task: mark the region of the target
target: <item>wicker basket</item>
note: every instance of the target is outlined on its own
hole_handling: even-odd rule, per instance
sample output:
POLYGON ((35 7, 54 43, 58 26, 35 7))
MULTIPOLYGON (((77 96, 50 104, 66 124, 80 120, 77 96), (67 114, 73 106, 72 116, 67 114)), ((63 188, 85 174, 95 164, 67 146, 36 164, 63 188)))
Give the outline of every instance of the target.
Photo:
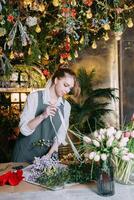
MULTIPOLYGON (((69 142, 68 143, 68 144, 64 146, 65 145, 60 145, 59 148, 58 153, 59 151, 59 159, 61 159, 65 156, 71 153, 73 154, 73 151, 71 146, 69 142)), ((71 133, 69 132, 68 134, 71 140, 76 148, 77 150, 79 148, 80 144, 80 142, 78 138, 71 133)))

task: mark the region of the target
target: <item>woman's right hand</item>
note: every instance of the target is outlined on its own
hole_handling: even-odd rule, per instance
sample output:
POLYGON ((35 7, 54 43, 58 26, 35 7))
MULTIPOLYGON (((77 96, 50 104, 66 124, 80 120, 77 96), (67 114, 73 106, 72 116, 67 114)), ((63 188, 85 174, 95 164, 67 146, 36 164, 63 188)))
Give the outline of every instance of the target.
POLYGON ((47 106, 47 108, 45 110, 42 114, 43 117, 46 118, 49 116, 53 116, 51 117, 55 116, 57 110, 56 106, 52 105, 51 105, 47 106))

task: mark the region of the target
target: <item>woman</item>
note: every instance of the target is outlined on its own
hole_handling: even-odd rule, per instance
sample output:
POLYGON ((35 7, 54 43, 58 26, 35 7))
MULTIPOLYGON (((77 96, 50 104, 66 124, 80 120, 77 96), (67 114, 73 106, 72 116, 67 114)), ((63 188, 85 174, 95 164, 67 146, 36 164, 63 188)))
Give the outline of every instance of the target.
POLYGON ((44 156, 50 157, 53 153, 58 151, 58 146, 61 144, 65 144, 66 135, 67 131, 66 131, 69 125, 69 120, 70 112, 71 108, 69 103, 64 99, 64 95, 68 94, 74 87, 76 82, 76 78, 75 74, 71 69, 67 68, 59 68, 54 74, 51 80, 44 90, 34 92, 28 95, 26 103, 20 119, 20 125, 19 123, 21 133, 16 143, 13 154, 13 162, 32 162, 34 159, 34 157, 40 157, 44 156))

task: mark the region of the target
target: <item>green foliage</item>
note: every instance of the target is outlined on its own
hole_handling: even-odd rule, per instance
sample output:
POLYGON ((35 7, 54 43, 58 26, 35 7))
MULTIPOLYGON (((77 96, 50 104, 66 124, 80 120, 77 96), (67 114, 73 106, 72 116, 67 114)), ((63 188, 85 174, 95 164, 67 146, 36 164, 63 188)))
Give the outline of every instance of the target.
POLYGON ((44 172, 38 179, 37 177, 37 182, 42 185, 51 189, 54 189, 65 186, 64 185, 64 184, 73 183, 79 183, 84 184, 88 183, 93 180, 96 180, 96 176, 97 168, 98 167, 94 166, 94 169, 92 173, 92 180, 91 177, 91 164, 89 163, 77 163, 73 164, 69 164, 66 168, 58 168, 54 170, 54 169, 49 170, 49 174, 48 172, 44 172))
POLYGON ((70 176, 70 178, 68 182, 77 182, 83 184, 88 183, 92 180, 96 180, 96 174, 97 168, 95 165, 92 173, 92 177, 91 174, 91 170, 92 166, 91 163, 87 163, 81 162, 83 163, 75 164, 69 164, 68 168, 70 176))
POLYGON ((54 70, 61 63, 68 63, 78 57, 79 51, 83 50, 83 49, 92 45, 93 41, 97 41, 103 38, 106 33, 111 36, 110 32, 121 31, 123 34, 127 27, 133 27, 133 22, 129 23, 134 16, 134 2, 131 0, 122 0, 124 1, 116 0, 95 0, 87 1, 83 0, 59 1, 41 0, 43 1, 35 0, 24 1, 18 0, 19 1, 13 0, 0 1, 1 14, 0 17, 0 41, 2 49, 2 53, 12 62, 16 62, 16 58, 21 60, 21 63, 33 65, 36 62, 40 62, 49 68, 54 70), (15 55, 20 53, 24 53, 20 59, 15 55), (48 54, 47 62, 44 62, 45 54, 48 54), (31 52, 29 54, 29 48, 31 52))
POLYGON ((115 100, 119 98, 117 98, 114 93, 116 89, 112 88, 102 88, 94 89, 93 84, 93 80, 95 73, 94 69, 89 75, 84 68, 80 68, 78 71, 78 79, 81 89, 81 93, 79 97, 80 98, 75 99, 71 97, 67 98, 71 104, 72 108, 71 113, 70 124, 70 128, 73 129, 74 127, 78 129, 83 133, 87 134, 97 129, 102 127, 102 129, 105 125, 104 121, 102 117, 107 113, 111 112, 112 110, 108 108, 109 103, 110 105, 111 99, 115 100))
POLYGON ((37 179, 37 183, 41 183, 39 184, 44 185, 47 187, 53 189, 57 189, 55 188, 60 187, 64 186, 64 183, 68 181, 69 177, 68 171, 66 169, 62 168, 61 169, 59 168, 55 169, 53 168, 51 169, 46 171, 38 178, 37 179), (49 170, 49 174, 48 172, 49 170))

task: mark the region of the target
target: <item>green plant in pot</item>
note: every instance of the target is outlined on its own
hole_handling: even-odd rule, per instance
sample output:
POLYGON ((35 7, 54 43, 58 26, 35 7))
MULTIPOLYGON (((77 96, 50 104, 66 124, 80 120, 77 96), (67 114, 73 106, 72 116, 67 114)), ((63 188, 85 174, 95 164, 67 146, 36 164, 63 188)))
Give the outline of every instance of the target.
POLYGON ((86 70, 84 68, 80 68, 77 73, 78 80, 80 85, 81 91, 80 97, 76 99, 70 96, 69 95, 68 99, 71 104, 72 109, 71 112, 70 125, 70 129, 72 129, 76 128, 82 132, 86 134, 87 134, 99 128, 103 128, 105 127, 105 123, 103 119, 104 115, 112 111, 112 110, 108 108, 108 106, 111 102, 111 100, 115 100, 119 98, 115 95, 116 88, 100 88, 94 89, 93 80, 94 82, 95 71, 93 70, 88 74, 86 70))

